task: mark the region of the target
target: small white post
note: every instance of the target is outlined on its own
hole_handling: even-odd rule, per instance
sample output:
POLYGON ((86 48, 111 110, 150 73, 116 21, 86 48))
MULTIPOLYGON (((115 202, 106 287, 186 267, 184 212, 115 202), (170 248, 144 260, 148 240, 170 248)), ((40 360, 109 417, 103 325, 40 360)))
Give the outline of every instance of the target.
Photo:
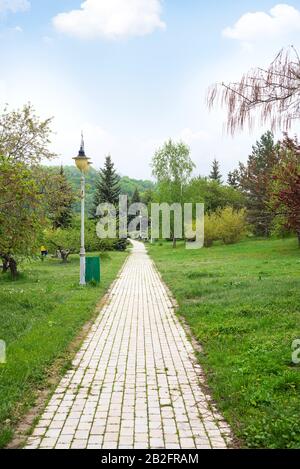
POLYGON ((140 238, 142 241, 143 236, 142 227, 142 223, 143 219, 141 211, 140 213, 140 217, 139 215, 140 223, 140 238))

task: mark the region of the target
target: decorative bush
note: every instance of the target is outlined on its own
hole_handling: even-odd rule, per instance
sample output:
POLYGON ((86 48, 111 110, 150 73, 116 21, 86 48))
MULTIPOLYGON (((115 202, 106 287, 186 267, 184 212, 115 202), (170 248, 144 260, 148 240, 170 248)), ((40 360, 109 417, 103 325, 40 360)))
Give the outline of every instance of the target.
POLYGON ((209 214, 205 215, 205 232, 204 243, 205 247, 211 247, 213 244, 213 242, 219 239, 219 233, 218 218, 215 212, 211 214, 209 214))
POLYGON ((230 207, 227 207, 219 213, 219 235, 221 240, 226 244, 233 244, 239 241, 245 236, 247 232, 246 212, 245 208, 237 211, 230 207))
MULTIPOLYGON (((73 223, 71 228, 67 229, 49 229, 44 232, 43 244, 45 243, 49 251, 54 255, 58 250, 62 258, 66 263, 68 256, 72 253, 79 253, 80 249, 80 225, 76 219, 73 223)), ((85 244, 86 252, 95 252, 100 251, 100 252, 117 250, 118 251, 125 251, 129 242, 125 239, 99 239, 96 233, 95 222, 92 220, 86 220, 85 227, 85 244)))
POLYGON ((234 244, 241 240, 243 236, 247 234, 246 209, 235 210, 231 207, 227 207, 223 209, 205 216, 205 247, 211 247, 214 241, 221 240, 225 244, 234 244))

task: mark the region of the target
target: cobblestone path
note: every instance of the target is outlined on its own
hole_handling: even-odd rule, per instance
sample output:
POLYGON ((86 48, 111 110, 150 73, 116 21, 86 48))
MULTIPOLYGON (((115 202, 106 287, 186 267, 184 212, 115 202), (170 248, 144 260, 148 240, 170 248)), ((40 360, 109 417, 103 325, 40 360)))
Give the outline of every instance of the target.
POLYGON ((205 390, 201 367, 197 364, 192 346, 175 314, 171 299, 142 243, 133 242, 133 250, 108 295, 108 299, 73 362, 72 369, 64 376, 51 399, 32 435, 27 441, 26 448, 51 448, 55 449, 76 448, 104 449, 159 448, 226 448, 230 440, 230 429, 215 409, 205 390))

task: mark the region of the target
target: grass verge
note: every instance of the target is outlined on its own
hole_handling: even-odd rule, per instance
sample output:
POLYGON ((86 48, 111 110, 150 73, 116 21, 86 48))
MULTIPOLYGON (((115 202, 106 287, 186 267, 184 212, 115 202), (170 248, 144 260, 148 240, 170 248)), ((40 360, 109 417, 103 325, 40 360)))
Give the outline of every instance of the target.
POLYGON ((96 304, 103 296, 116 276, 126 257, 126 253, 119 253, 114 252, 104 255, 101 261, 102 278, 100 286, 88 286, 83 288, 78 285, 79 279, 79 256, 72 256, 69 264, 63 265, 58 260, 48 259, 43 263, 39 262, 26 263, 20 278, 12 283, 8 275, 0 275, 0 338, 6 342, 7 350, 7 363, 0 366, 0 447, 4 446, 11 440, 16 424, 20 418, 34 403, 39 389, 43 388, 49 376, 51 366, 58 359, 61 374, 70 364, 70 357, 67 351, 69 345, 76 337, 85 323, 93 317, 96 304))

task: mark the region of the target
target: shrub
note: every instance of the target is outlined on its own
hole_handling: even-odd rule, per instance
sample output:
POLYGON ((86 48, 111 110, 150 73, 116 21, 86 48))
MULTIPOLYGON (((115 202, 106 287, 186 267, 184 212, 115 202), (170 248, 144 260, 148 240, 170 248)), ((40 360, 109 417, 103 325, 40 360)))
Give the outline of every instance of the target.
POLYGON ((224 244, 232 244, 236 243, 241 240, 243 236, 247 233, 246 210, 242 209, 237 211, 231 207, 227 207, 218 213, 219 236, 224 244))
MULTIPOLYGON (((79 253, 80 249, 80 226, 76 219, 71 228, 67 229, 53 229, 45 230, 43 239, 43 243, 45 243, 49 251, 54 254, 59 251, 62 258, 65 262, 71 253, 79 253)), ((95 224, 94 220, 87 220, 85 224, 85 246, 86 252, 94 252, 98 251, 102 252, 109 251, 125 251, 129 242, 125 239, 99 239, 96 233, 95 224)))
POLYGON ((206 247, 211 247, 214 241, 221 240, 225 244, 233 244, 239 241, 247 233, 246 212, 244 209, 239 210, 235 210, 231 207, 227 207, 223 209, 205 216, 205 239, 204 243, 206 247))
POLYGON ((205 215, 205 222, 204 233, 205 231, 204 243, 205 247, 211 247, 213 244, 213 242, 219 239, 218 218, 215 212, 211 214, 209 214, 205 215))

